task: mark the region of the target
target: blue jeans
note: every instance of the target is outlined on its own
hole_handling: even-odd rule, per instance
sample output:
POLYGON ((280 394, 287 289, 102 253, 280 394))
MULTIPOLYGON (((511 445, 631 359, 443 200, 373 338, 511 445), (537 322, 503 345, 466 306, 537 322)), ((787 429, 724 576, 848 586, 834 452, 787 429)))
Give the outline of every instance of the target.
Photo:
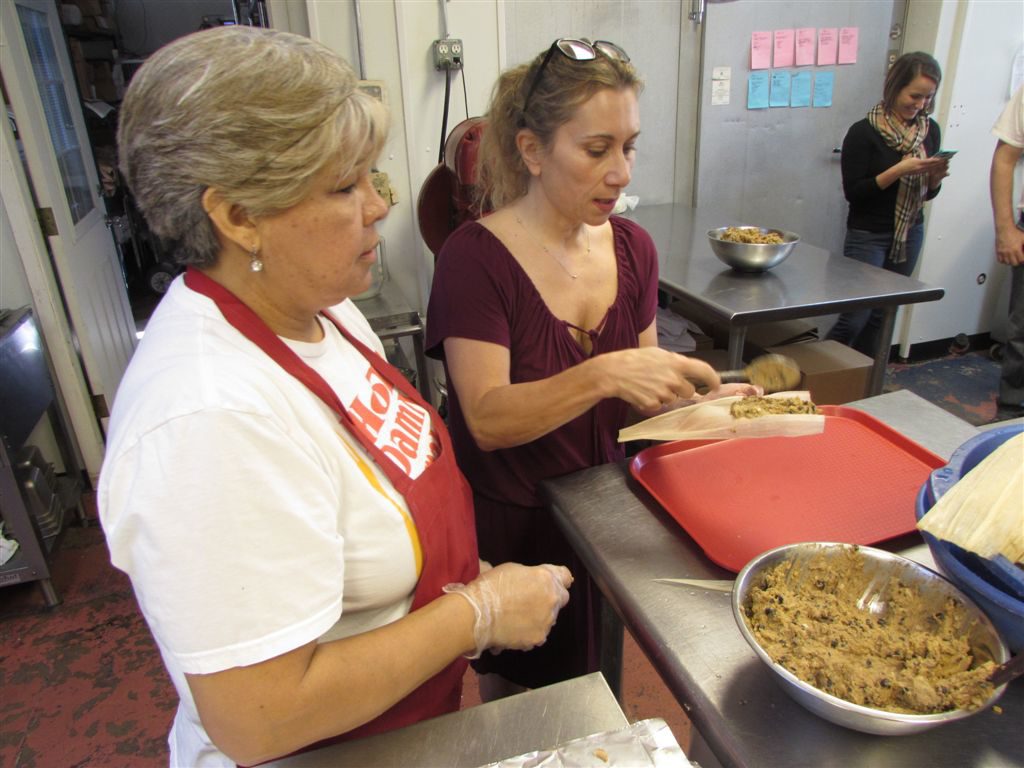
MULTIPOLYGON (((844 243, 844 256, 855 259, 860 262, 908 276, 912 274, 919 256, 923 239, 923 224, 916 224, 909 229, 906 244, 906 261, 896 264, 887 257, 893 241, 893 233, 877 233, 848 228, 844 243)), ((875 356, 879 341, 878 337, 884 313, 881 309, 865 309, 842 313, 827 336, 871 357, 875 356)))
MULTIPOLYGON (((999 405, 1015 408, 1024 407, 1024 264, 1012 266, 1008 325, 1006 342, 1003 346, 1003 354, 999 395, 999 405)), ((1024 230, 1024 214, 1017 226, 1024 230)))

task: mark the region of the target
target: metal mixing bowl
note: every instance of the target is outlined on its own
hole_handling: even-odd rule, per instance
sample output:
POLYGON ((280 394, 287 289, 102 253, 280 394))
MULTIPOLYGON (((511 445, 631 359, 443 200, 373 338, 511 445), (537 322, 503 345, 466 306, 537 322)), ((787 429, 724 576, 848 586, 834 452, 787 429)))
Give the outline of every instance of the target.
POLYGON ((787 258, 800 239, 798 235, 780 230, 748 226, 740 227, 722 227, 709 230, 707 233, 712 250, 721 261, 736 270, 750 272, 761 272, 775 267, 787 258), (727 229, 741 230, 761 234, 778 234, 784 241, 779 244, 767 244, 741 243, 720 239, 727 229))
POLYGON ((822 552, 828 558, 842 556, 845 550, 858 548, 866 560, 863 576, 865 597, 870 594, 872 598, 858 601, 875 616, 884 616, 887 607, 884 592, 877 592, 895 575, 909 586, 918 588, 922 597, 922 610, 931 613, 941 610, 947 597, 952 596, 961 602, 972 624, 969 635, 974 656, 980 663, 991 659, 1001 664, 1009 658, 1008 650, 990 621, 971 600, 940 575, 911 560, 875 548, 835 543, 799 543, 784 546, 762 553, 747 564, 738 575, 733 592, 733 613, 741 633, 787 693, 805 708, 836 724, 862 732, 885 735, 900 735, 920 732, 942 724, 967 717, 991 706, 1003 693, 1005 684, 994 690, 988 701, 978 709, 949 711, 937 714, 919 715, 885 711, 855 704, 826 693, 802 680, 770 658, 748 626, 745 613, 752 587, 760 583, 761 574, 778 563, 808 558, 822 552))

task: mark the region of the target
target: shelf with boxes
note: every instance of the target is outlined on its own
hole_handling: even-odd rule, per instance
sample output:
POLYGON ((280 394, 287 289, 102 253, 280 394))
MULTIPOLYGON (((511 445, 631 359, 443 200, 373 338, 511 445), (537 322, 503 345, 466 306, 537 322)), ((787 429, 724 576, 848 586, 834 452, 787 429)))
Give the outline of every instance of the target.
POLYGON ((120 104, 128 81, 145 59, 124 53, 112 3, 107 0, 63 0, 60 4, 61 19, 87 131, 107 213, 107 222, 111 230, 131 296, 161 294, 173 273, 168 273, 162 261, 158 244, 147 228, 117 170, 116 133, 120 104))
POLYGON ((113 4, 106 0, 74 0, 60 3, 61 20, 66 37, 80 95, 83 100, 120 101, 124 91, 124 79, 119 58, 119 38, 113 4))
POLYGON ((62 24, 66 27, 79 28, 85 33, 106 34, 113 34, 117 28, 114 0, 59 0, 59 10, 62 24))

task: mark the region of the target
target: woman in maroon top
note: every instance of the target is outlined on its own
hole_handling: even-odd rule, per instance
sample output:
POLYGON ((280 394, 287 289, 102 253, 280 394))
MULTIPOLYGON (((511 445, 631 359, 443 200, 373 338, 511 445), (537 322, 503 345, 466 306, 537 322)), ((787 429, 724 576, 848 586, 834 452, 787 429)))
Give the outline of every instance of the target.
MULTIPOLYGON (((625 52, 610 42, 561 39, 531 62, 503 73, 495 88, 480 149, 480 190, 493 214, 464 225, 448 238, 439 256, 428 309, 427 344, 430 354, 444 361, 449 383, 450 428, 458 461, 473 489, 481 557, 492 562, 572 562, 572 553, 539 496, 540 480, 625 457, 616 437, 631 410, 647 417, 694 396, 694 380, 718 389, 718 376, 706 363, 657 348, 655 317, 657 300, 657 254, 650 236, 634 222, 610 216, 618 197, 630 181, 639 130, 638 99, 641 83, 625 52)), ((481 685, 486 697, 506 688, 505 681, 532 688, 594 670, 597 652, 588 625, 589 580, 577 579, 569 605, 543 647, 527 653, 506 652, 477 661, 477 672, 500 674, 501 682, 485 674, 481 685)))

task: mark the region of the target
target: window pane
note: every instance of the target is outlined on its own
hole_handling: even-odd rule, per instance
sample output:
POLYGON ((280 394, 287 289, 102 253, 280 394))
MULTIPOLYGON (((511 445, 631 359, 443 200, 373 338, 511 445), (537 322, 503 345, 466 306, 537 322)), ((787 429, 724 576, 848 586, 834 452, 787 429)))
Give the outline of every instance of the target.
POLYGON ((82 151, 75 130, 53 39, 48 26, 46 13, 18 5, 18 12, 23 34, 33 70, 73 222, 77 222, 93 209, 93 200, 89 187, 89 182, 82 151))

